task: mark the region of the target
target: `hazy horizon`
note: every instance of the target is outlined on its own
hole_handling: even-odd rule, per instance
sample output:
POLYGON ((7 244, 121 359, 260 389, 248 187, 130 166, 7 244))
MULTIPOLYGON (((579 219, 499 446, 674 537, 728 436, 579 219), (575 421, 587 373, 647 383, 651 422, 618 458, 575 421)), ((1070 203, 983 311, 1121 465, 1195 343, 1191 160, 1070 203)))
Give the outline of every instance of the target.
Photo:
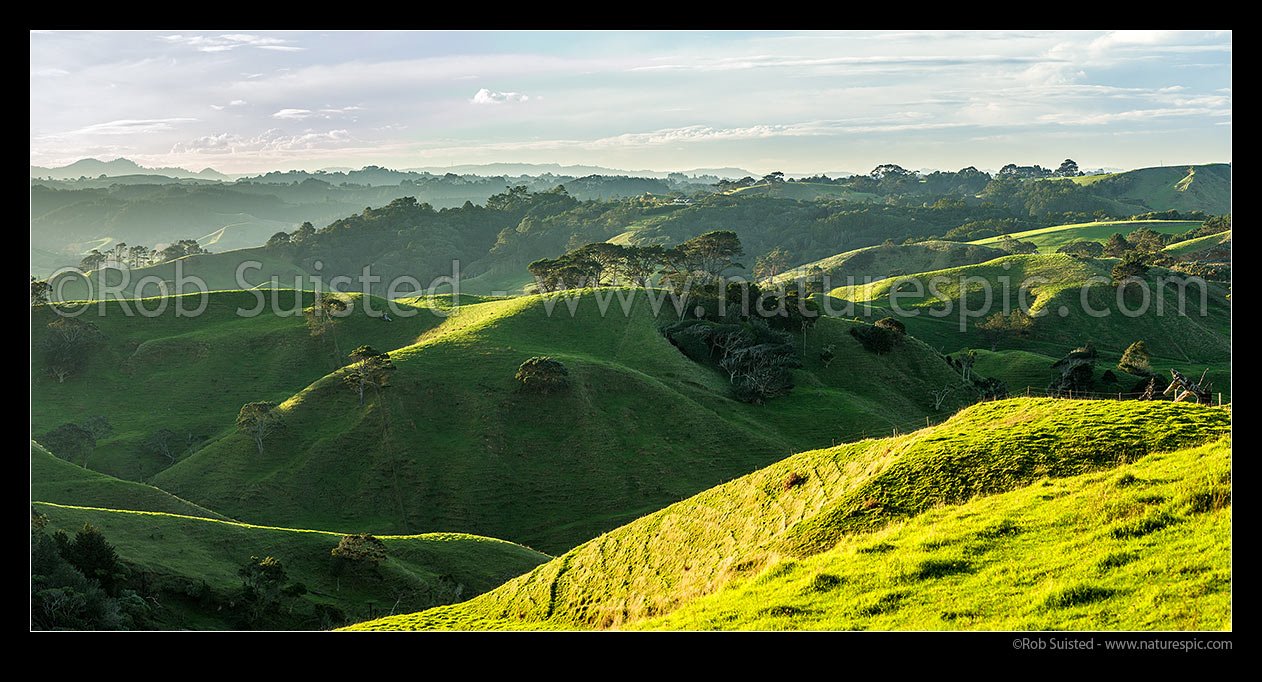
POLYGON ((756 173, 865 172, 884 162, 915 169, 998 168, 1008 163, 1050 166, 1071 157, 1084 169, 1231 162, 1231 32, 646 32, 32 32, 31 39, 31 164, 56 168, 84 158, 126 158, 147 167, 211 168, 229 175, 372 165, 398 169, 489 164, 551 164, 662 171, 733 167, 756 173))

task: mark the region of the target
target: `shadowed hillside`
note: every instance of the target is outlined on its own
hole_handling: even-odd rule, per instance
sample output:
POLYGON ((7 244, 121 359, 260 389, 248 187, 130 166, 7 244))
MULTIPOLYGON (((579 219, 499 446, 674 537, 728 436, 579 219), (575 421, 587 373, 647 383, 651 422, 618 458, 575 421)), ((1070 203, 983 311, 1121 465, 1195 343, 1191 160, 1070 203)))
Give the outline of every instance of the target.
POLYGON ((60 505, 36 501, 32 510, 48 517, 47 533, 63 530, 72 535, 87 523, 101 530, 143 593, 149 595, 147 618, 163 629, 325 629, 376 614, 465 600, 545 561, 549 557, 514 544, 482 537, 449 533, 406 536, 381 536, 384 558, 377 566, 338 566, 331 553, 341 542, 342 533, 258 526, 180 515, 60 505), (243 580, 239 571, 253 556, 275 558, 285 570, 287 590, 278 597, 276 605, 262 613, 253 613, 242 592, 243 580))
POLYGON ((644 290, 603 289, 545 297, 533 296, 466 306, 414 343, 390 352, 395 369, 383 391, 369 391, 362 407, 339 373, 324 376, 281 403, 286 433, 269 440, 261 457, 253 441, 230 431, 154 478, 157 485, 238 518, 307 527, 352 527, 381 532, 463 531, 508 539, 551 551, 562 551, 598 533, 722 481, 747 473, 796 451, 924 424, 976 399, 976 394, 938 353, 909 337, 885 355, 870 353, 848 331, 859 323, 825 318, 810 334, 792 394, 755 405, 734 400, 728 376, 687 358, 661 335, 644 290), (523 392, 514 376, 520 364, 534 356, 551 356, 569 369, 569 387, 546 395, 523 392), (829 344, 838 358, 826 368, 818 355, 829 344), (931 391, 956 386, 938 408, 931 391), (599 314, 601 297, 610 302, 608 315, 599 314), (575 314, 571 318, 565 296, 574 296, 575 314), (624 316, 618 296, 629 305, 624 316))

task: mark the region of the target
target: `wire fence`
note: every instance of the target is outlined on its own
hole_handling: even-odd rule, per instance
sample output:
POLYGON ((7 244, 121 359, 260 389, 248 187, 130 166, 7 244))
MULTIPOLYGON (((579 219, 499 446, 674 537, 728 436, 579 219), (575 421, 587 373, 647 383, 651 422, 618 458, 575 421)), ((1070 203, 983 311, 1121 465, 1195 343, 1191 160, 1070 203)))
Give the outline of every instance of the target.
MULTIPOLYGON (((1027 386, 1023 391, 1009 395, 1009 397, 1044 397, 1062 399, 1097 400, 1140 400, 1149 395, 1149 399, 1162 400, 1162 393, 1155 391, 1150 395, 1148 391, 1128 392, 1106 392, 1092 391, 1039 389, 1027 386)), ((1217 406, 1222 406, 1224 402, 1223 392, 1211 393, 1217 406)))

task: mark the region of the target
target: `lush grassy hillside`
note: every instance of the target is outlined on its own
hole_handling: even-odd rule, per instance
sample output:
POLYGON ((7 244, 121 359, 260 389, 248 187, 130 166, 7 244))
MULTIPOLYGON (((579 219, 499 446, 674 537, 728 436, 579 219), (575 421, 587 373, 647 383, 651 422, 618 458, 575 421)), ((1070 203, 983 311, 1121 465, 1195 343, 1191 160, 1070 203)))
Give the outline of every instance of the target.
POLYGON ((116 509, 160 512, 225 520, 224 516, 169 494, 155 487, 131 481, 126 481, 89 470, 57 458, 36 442, 31 442, 31 499, 46 502, 116 509))
POLYGON ((1229 258, 1231 250, 1231 229, 1221 233, 1205 236, 1168 245, 1164 248, 1164 252, 1177 256, 1217 255, 1224 254, 1229 258))
POLYGON ((631 625, 632 629, 978 630, 1228 630, 1232 627, 1230 438, 1217 443, 1150 456, 1115 470, 1044 481, 1016 491, 935 510, 876 532, 846 538, 827 553, 803 559, 785 558, 713 596, 692 602, 670 615, 631 625))
MULTIPOLYGON (((125 479, 147 480, 170 463, 166 457, 144 447, 145 440, 160 429, 171 429, 185 441, 175 454, 186 457, 191 434, 196 444, 234 430, 236 416, 244 403, 267 400, 279 402, 338 367, 351 350, 366 343, 383 350, 407 345, 444 319, 415 304, 399 304, 404 311, 415 310, 415 316, 394 315, 392 323, 366 313, 362 296, 351 296, 354 306, 349 316, 337 322, 333 336, 320 340, 310 336, 300 310, 313 302, 311 293, 237 291, 185 296, 181 301, 170 300, 162 314, 152 318, 138 314, 137 306, 157 311, 160 299, 95 303, 77 319, 95 323, 106 338, 104 346, 90 353, 83 373, 60 382, 46 375, 41 344, 57 314, 46 305, 32 308, 32 432, 34 439, 64 423, 79 423, 94 415, 104 415, 115 429, 81 465, 125 479), (266 313, 251 317, 238 316, 237 311, 257 308, 257 295, 263 295, 269 311, 274 296, 278 310, 298 312, 284 317, 266 313), (194 312, 204 299, 206 306, 201 315, 176 317, 176 308, 194 312)), ((370 298, 374 311, 388 310, 385 300, 370 298)))
POLYGON ((798 451, 871 434, 916 427, 974 401, 975 395, 935 351, 909 337, 884 356, 869 353, 848 333, 854 322, 826 318, 808 334, 806 353, 792 393, 757 406, 733 400, 728 376, 686 358, 662 336, 644 290, 603 289, 545 297, 533 296, 466 306, 416 342, 390 353, 396 370, 381 394, 370 392, 363 407, 337 374, 320 378, 282 402, 286 433, 267 441, 263 457, 249 438, 231 433, 231 416, 219 417, 229 432, 152 479, 163 488, 242 520, 291 526, 388 532, 459 531, 504 538, 556 553, 636 517, 798 451), (570 388, 548 395, 522 393, 514 376, 523 360, 548 354, 568 367, 570 388), (938 412, 931 390, 956 386, 938 412), (832 344, 836 358, 827 369, 818 357, 823 346, 832 344), (564 297, 575 296, 575 314, 571 317, 564 297), (600 297, 610 302, 607 315, 600 315, 600 297), (629 303, 624 316, 618 297, 629 303))
POLYGON ((839 315, 879 319, 893 314, 906 324, 908 332, 947 353, 964 348, 990 348, 990 344, 976 325, 995 312, 1019 309, 1022 283, 1030 283, 1024 306, 1036 317, 1030 337, 1003 336, 998 348, 1034 351, 1057 358, 1090 339, 1098 350, 1119 354, 1135 340, 1144 340, 1150 353, 1156 358, 1179 363, 1185 374, 1206 364, 1227 362, 1230 358, 1230 306, 1225 285, 1206 282, 1202 304, 1200 287, 1192 283, 1184 289, 1184 315, 1178 315, 1180 291, 1173 283, 1159 289, 1155 278, 1172 276, 1168 270, 1152 267, 1147 276, 1148 306, 1137 286, 1121 298, 1109 280, 1115 259, 1076 259, 1066 255, 1023 255, 1006 257, 981 264, 880 281, 864 286, 834 288, 828 306, 839 315), (961 329, 961 291, 969 312, 961 329), (896 303, 905 314, 898 314, 891 306, 891 293, 897 293, 896 303), (851 310, 846 307, 845 301, 856 303, 851 310), (949 308, 942 301, 950 298, 949 308))
POLYGON ((853 277, 856 283, 896 276, 936 270, 980 263, 1004 256, 1008 253, 996 248, 982 247, 954 242, 930 241, 912 244, 871 246, 839 254, 794 268, 774 278, 775 282, 791 282, 800 277, 805 276, 818 267, 829 275, 834 286, 846 283, 846 278, 853 277))
POLYGON ((1197 166, 1166 166, 1140 169, 1119 173, 1071 178, 1075 183, 1088 187, 1093 193, 1152 211, 1174 210, 1186 211, 1199 210, 1212 215, 1231 213, 1231 164, 1208 164, 1197 166))
MULTIPOLYGON (((1104 243, 1115 233, 1126 235, 1140 229, 1148 229, 1161 234, 1180 234, 1202 225, 1199 221, 1146 220, 1142 221, 1108 221, 1054 226, 1014 233, 1008 236, 1023 242, 1029 242, 1037 245, 1041 253, 1054 253, 1061 247, 1077 241, 1092 241, 1104 243)), ((975 245, 998 245, 1001 241, 1000 236, 969 242, 975 245)))
POLYGON ((383 613, 398 612, 458 601, 485 591, 546 561, 549 557, 512 543, 475 536, 443 533, 379 538, 385 543, 386 558, 376 570, 344 571, 336 575, 331 552, 342 540, 339 533, 258 526, 170 514, 90 508, 35 502, 33 508, 50 519, 46 531, 64 530, 72 536, 87 522, 100 529, 133 575, 130 582, 150 605, 149 616, 162 628, 214 629, 260 627, 286 629, 322 629, 383 613), (302 583, 307 591, 301 596, 283 598, 279 612, 251 624, 241 599, 242 580, 237 571, 253 556, 279 559, 287 574, 286 584, 302 583))
MULTIPOLYGON (((1137 461, 1150 453, 1173 450, 1218 439, 1230 429, 1230 413, 1224 409, 1160 402, 1073 401, 1044 399, 1016 399, 975 405, 944 423, 903 436, 861 442, 797 454, 762 470, 704 492, 600 536, 481 597, 462 604, 360 624, 363 629, 593 628, 621 626, 668 614, 732 582, 758 575, 768 565, 787 556, 799 559, 862 547, 884 548, 866 539, 873 533, 888 533, 918 518, 940 518, 958 505, 1046 480, 1050 486, 1074 485, 1063 480, 1137 461)), ((1138 535, 1148 517, 1113 524, 1117 517, 1092 519, 1098 530, 1135 527, 1138 535)), ((975 522, 998 536, 1010 531, 999 514, 975 522)), ((922 565, 924 571, 952 572, 950 563, 922 565)))

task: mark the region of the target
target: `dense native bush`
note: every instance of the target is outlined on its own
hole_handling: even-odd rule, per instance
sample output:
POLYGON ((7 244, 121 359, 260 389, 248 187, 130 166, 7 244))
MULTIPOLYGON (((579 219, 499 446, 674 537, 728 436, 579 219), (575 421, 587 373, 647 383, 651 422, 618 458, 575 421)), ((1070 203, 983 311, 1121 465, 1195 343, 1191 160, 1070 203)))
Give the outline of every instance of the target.
POLYGON ((689 358, 699 363, 715 366, 726 374, 736 399, 746 402, 760 404, 771 398, 788 393, 793 387, 792 369, 801 367, 801 361, 791 335, 772 328, 757 318, 741 323, 719 323, 694 319, 685 320, 665 326, 661 332, 689 358))

